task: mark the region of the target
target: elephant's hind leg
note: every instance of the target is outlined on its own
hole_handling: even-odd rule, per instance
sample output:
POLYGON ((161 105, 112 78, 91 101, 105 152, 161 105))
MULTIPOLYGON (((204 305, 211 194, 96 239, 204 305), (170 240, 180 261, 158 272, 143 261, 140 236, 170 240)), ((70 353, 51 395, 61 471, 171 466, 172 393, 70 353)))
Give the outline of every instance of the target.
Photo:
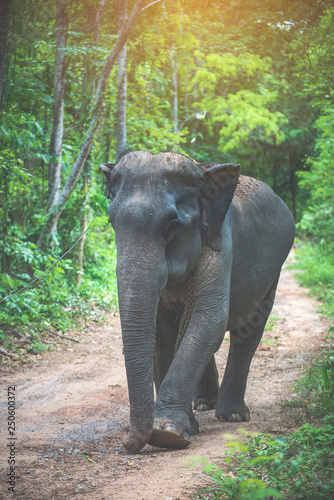
POLYGON ((212 409, 216 408, 218 397, 219 388, 218 379, 218 373, 214 357, 213 357, 210 362, 202 376, 196 389, 194 397, 194 409, 198 411, 208 411, 212 409))
POLYGON ((278 281, 278 277, 257 309, 251 316, 247 324, 230 332, 231 340, 229 354, 224 377, 220 388, 216 414, 217 419, 221 421, 238 422, 250 420, 250 412, 244 401, 244 397, 250 365, 255 352, 262 337, 266 322, 270 314, 273 304, 278 281))

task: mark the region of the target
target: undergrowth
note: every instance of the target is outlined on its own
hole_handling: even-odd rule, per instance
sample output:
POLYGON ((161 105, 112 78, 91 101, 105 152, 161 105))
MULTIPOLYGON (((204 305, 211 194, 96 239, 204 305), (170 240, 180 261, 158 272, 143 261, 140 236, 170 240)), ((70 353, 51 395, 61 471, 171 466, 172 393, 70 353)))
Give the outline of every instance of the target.
POLYGON ((319 306, 319 312, 329 317, 334 317, 334 254, 325 252, 320 244, 309 242, 299 245, 296 251, 297 262, 292 267, 300 271, 295 275, 300 284, 309 288, 313 296, 323 302, 319 306))
POLYGON ((11 228, 11 239, 0 242, 0 250, 5 254, 11 254, 11 272, 0 272, 0 300, 8 298, 0 304, 0 347, 7 352, 20 356, 26 352, 35 354, 50 348, 44 341, 46 332, 65 332, 71 328, 80 326, 83 319, 87 319, 100 321, 104 315, 100 312, 112 308, 117 310, 116 257, 116 247, 113 233, 109 230, 108 235, 109 241, 99 226, 105 227, 105 214, 101 213, 97 218, 95 229, 88 234, 85 247, 85 264, 80 288, 76 286, 76 277, 77 269, 73 252, 53 267, 39 280, 31 286, 16 295, 12 295, 42 274, 60 257, 61 247, 55 246, 52 254, 39 251, 36 245, 23 239, 17 228, 11 228))
MULTIPOLYGON (((222 499, 245 500, 270 499, 332 500, 334 496, 334 345, 332 344, 329 352, 324 352, 319 360, 312 365, 296 387, 300 397, 293 401, 293 406, 302 405, 306 411, 307 419, 311 421, 318 420, 318 426, 313 426, 309 423, 305 423, 297 430, 285 437, 278 437, 267 434, 257 434, 250 438, 248 433, 246 442, 242 442, 242 436, 225 436, 233 440, 228 443, 220 466, 209 463, 207 458, 193 458, 193 462, 203 464, 204 477, 208 480, 208 485, 193 497, 204 500, 222 499)), ((330 328, 328 336, 329 340, 333 338, 334 328, 330 328)), ((245 434, 245 430, 239 429, 241 433, 245 434)), ((289 412, 289 403, 285 410, 289 412)))
MULTIPOLYGON (((202 459, 205 476, 211 483, 195 497, 205 499, 233 499, 252 500, 268 498, 313 500, 320 499, 332 499, 334 491, 334 426, 329 424, 316 428, 307 422, 298 430, 286 437, 275 437, 268 434, 258 434, 244 444, 237 441, 231 441, 228 445, 229 449, 225 452, 223 468, 207 463, 207 459, 202 459)), ((240 439, 240 435, 231 437, 236 440, 240 439)))

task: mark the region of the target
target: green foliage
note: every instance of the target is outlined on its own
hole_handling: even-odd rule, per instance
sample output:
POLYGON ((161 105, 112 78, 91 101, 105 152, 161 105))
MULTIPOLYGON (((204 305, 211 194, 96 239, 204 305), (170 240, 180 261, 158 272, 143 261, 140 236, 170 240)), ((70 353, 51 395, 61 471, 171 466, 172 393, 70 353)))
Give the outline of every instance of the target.
POLYGON ((194 109, 199 109, 208 113, 207 125, 212 134, 217 132, 214 124, 219 124, 218 132, 221 137, 218 144, 218 149, 224 153, 248 146, 251 135, 259 141, 274 143, 280 143, 284 138, 284 134, 281 128, 287 121, 282 113, 270 111, 270 106, 276 99, 276 95, 271 88, 270 81, 266 75, 270 69, 271 61, 268 57, 262 59, 256 54, 245 53, 238 55, 228 53, 223 55, 217 54, 210 54, 204 57, 202 68, 198 69, 191 83, 192 88, 196 86, 198 90, 199 98, 194 104, 194 109))
MULTIPOLYGON (((64 217, 58 222, 58 233, 50 240, 43 252, 37 249, 37 240, 46 221, 46 211, 48 184, 49 143, 52 125, 52 96, 55 48, 55 6, 47 6, 42 2, 31 3, 23 0, 15 22, 12 37, 9 41, 7 83, 5 90, 0 129, 0 300, 18 290, 37 277, 50 266, 71 246, 81 233, 81 222, 84 206, 87 212, 89 221, 103 199, 103 178, 90 172, 91 188, 84 205, 83 178, 79 180, 77 187, 64 212, 64 217)), ((76 318, 96 315, 93 306, 117 307, 115 268, 115 244, 109 228, 107 237, 107 216, 105 206, 103 213, 89 232, 85 252, 85 264, 81 288, 75 286, 77 270, 77 248, 31 287, 0 304, 0 316, 1 332, 8 339, 13 331, 35 332, 37 336, 29 346, 32 353, 43 349, 38 339, 38 331, 55 329, 65 330, 73 325, 76 318), (96 236, 95 244, 89 243, 96 236)), ((94 66, 94 74, 101 66, 109 51, 108 44, 114 43, 108 26, 108 34, 101 33, 101 40, 107 45, 93 46, 87 13, 74 5, 69 7, 71 22, 67 51, 68 65, 64 120, 65 138, 62 155, 63 167, 63 183, 70 170, 80 147, 84 130, 89 118, 93 80, 89 74, 94 66), (94 64, 89 60, 94 54, 94 64)), ((93 166, 106 160, 109 153, 97 141, 87 162, 89 172, 93 166)), ((109 96, 107 105, 116 107, 109 96)), ((7 349, 12 350, 9 342, 7 349)))
MULTIPOLYGON (((96 233, 96 239, 93 231, 105 227, 107 220, 105 213, 96 219, 96 226, 89 235, 88 243, 86 247, 87 257, 87 265, 84 273, 81 287, 76 289, 74 277, 75 265, 72 259, 66 257, 53 267, 32 287, 25 290, 22 294, 14 295, 0 305, 0 322, 9 330, 22 326, 23 331, 27 327, 37 330, 59 329, 65 330, 74 324, 74 319, 83 315, 89 316, 94 315, 92 305, 106 308, 117 307, 116 279, 115 275, 116 257, 115 243, 112 232, 110 238, 109 247, 105 247, 105 238, 101 242, 100 232, 96 233)), ((14 227, 9 230, 8 238, 0 242, 0 251, 2 255, 11 256, 11 274, 5 273, 0 274, 0 297, 4 298, 24 286, 51 266, 55 262, 56 257, 38 250, 35 244, 25 240, 24 236, 14 227)))
POLYGON ((328 247, 320 243, 308 242, 301 245, 296 251, 297 263, 294 267, 300 270, 296 276, 297 280, 304 286, 309 287, 313 295, 323 302, 319 302, 319 311, 325 315, 330 317, 334 317, 334 262, 333 255, 328 254, 328 247))
POLYGON ((205 476, 210 482, 209 486, 196 495, 196 498, 233 499, 254 500, 258 499, 273 498, 312 500, 316 498, 329 500, 332 496, 334 491, 334 426, 329 424, 317 428, 305 423, 301 428, 285 438, 272 436, 268 434, 260 434, 243 444, 239 442, 231 442, 227 444, 228 450, 225 454, 225 466, 221 469, 213 464, 208 464, 206 459, 201 459, 205 476), (208 498, 207 493, 212 494, 208 498))
POLYGON ((259 434, 244 444, 236 441, 227 444, 228 449, 225 453, 224 461, 226 465, 221 469, 212 464, 208 464, 206 459, 200 460, 205 463, 204 470, 207 479, 211 481, 209 486, 200 492, 197 498, 209 498, 203 493, 214 492, 212 498, 253 500, 263 498, 306 499, 331 499, 334 491, 334 427, 329 424, 316 428, 306 423, 298 430, 286 437, 275 437, 268 434, 259 434))
POLYGON ((299 185, 303 195, 306 199, 301 219, 297 227, 300 237, 308 242, 298 250, 297 256, 299 261, 298 268, 304 271, 297 276, 301 283, 309 287, 314 295, 326 303, 319 309, 328 316, 334 316, 334 224, 334 124, 333 87, 332 83, 334 75, 333 68, 333 53, 332 46, 334 9, 328 5, 319 16, 318 29, 309 40, 309 70, 306 75, 305 88, 308 93, 314 96, 314 106, 318 107, 320 114, 314 125, 317 132, 314 153, 308 157, 305 163, 305 169, 297 174, 300 180, 299 185))
POLYGON ((316 125, 320 133, 316 143, 316 151, 317 155, 308 159, 308 163, 310 170, 299 173, 301 189, 302 188, 308 191, 310 199, 308 206, 304 213, 299 225, 300 233, 306 235, 311 235, 316 240, 321 254, 330 258, 333 254, 334 250, 334 241, 333 237, 334 231, 334 130, 334 107, 332 108, 327 108, 325 113, 317 120, 316 125))
MULTIPOLYGON (((334 349, 332 344, 331 350, 329 352, 323 353, 322 357, 311 365, 307 372, 301 379, 296 386, 296 389, 301 393, 304 398, 303 405, 307 404, 308 410, 317 417, 322 417, 331 422, 334 422, 334 349)), ((332 326, 329 330, 328 338, 332 340, 334 328, 332 326)))
MULTIPOLYGON (((270 184, 301 220, 298 227, 301 234, 315 242, 316 247, 307 246, 306 252, 317 251, 307 283, 318 288, 320 297, 330 297, 333 286, 333 156, 333 7, 319 0, 311 3, 300 0, 290 2, 225 0, 223 9, 220 2, 213 0, 207 10, 196 0, 182 3, 166 0, 144 10, 127 45, 127 71, 128 83, 127 116, 128 150, 143 149, 155 152, 175 149, 200 161, 234 161, 242 164, 242 173, 258 177, 270 184), (177 87, 178 121, 174 123, 173 106, 175 81, 177 87)), ((105 112, 81 177, 58 222, 57 232, 42 253, 35 247, 47 219, 49 151, 53 112, 53 87, 56 38, 56 5, 51 2, 21 0, 12 22, 6 62, 5 85, 0 121, 0 294, 3 298, 39 275, 72 245, 82 232, 83 213, 90 219, 102 200, 104 180, 95 167, 100 163, 114 160, 116 144, 117 67, 111 73, 105 97, 105 112)), ((116 255, 115 242, 104 208, 88 234, 85 244, 81 287, 74 286, 78 270, 77 248, 35 286, 0 305, 0 321, 8 335, 12 328, 49 328, 49 324, 65 328, 72 324, 74 316, 91 313, 93 303, 101 307, 117 307, 115 267, 116 255)), ((98 2, 77 1, 68 3, 69 28, 66 52, 67 61, 64 112, 64 137, 62 155, 62 187, 76 159, 91 116, 98 77, 117 36, 116 2, 104 2, 104 9, 98 23, 95 15, 98 2)))

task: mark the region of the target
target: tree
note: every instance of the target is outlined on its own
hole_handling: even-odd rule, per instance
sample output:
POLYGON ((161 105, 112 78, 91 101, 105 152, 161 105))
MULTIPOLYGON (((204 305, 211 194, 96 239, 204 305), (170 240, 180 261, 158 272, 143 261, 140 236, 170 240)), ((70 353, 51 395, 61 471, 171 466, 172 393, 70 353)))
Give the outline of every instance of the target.
POLYGON ((143 7, 145 0, 137 0, 130 15, 104 65, 98 84, 90 122, 81 147, 79 153, 68 178, 61 192, 57 203, 53 208, 47 223, 38 241, 38 247, 42 249, 45 235, 50 235, 56 226, 65 204, 69 198, 76 184, 88 155, 101 122, 104 111, 104 102, 105 92, 110 74, 124 45, 131 34, 143 7))
MULTIPOLYGON (((116 158, 117 163, 126 152, 127 147, 126 145, 127 141, 126 122, 127 94, 127 70, 126 66, 127 62, 127 50, 125 43, 118 57, 118 80, 117 103, 117 135, 116 158)), ((118 34, 120 35, 127 18, 127 0, 118 0, 118 34)))
POLYGON ((78 267, 76 275, 76 286, 79 287, 81 286, 83 269, 84 263, 84 247, 86 238, 87 220, 87 195, 89 179, 89 170, 87 167, 88 163, 87 161, 83 173, 83 204, 81 220, 80 229, 81 234, 83 235, 79 242, 78 247, 78 267))
POLYGON ((68 29, 68 23, 67 2, 62 0, 58 0, 56 10, 56 35, 57 39, 56 46, 55 60, 53 104, 53 124, 50 145, 50 151, 51 160, 49 166, 48 189, 48 211, 50 211, 53 205, 57 204, 59 197, 61 182, 62 160, 64 109, 65 77, 66 69, 66 48, 68 29))

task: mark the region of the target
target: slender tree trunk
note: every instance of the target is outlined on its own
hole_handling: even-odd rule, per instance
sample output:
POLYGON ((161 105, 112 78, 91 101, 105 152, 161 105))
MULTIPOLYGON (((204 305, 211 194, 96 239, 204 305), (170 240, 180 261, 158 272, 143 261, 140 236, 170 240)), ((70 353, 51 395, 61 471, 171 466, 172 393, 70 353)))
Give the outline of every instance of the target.
MULTIPOLYGON (((102 13, 106 0, 100 0, 98 4, 96 5, 95 16, 95 20, 93 30, 94 41, 94 45, 97 46, 99 41, 100 35, 101 17, 102 13)), ((95 75, 93 81, 92 95, 96 96, 95 95, 98 78, 97 75, 97 69, 95 63, 93 63, 93 74, 95 75)))
MULTIPOLYGON (((116 158, 116 163, 126 152, 127 133, 126 126, 126 117, 127 95, 127 71, 126 67, 127 59, 127 54, 126 43, 120 53, 118 59, 118 83, 117 106, 117 135, 116 158)), ((127 0, 118 0, 118 34, 120 35, 127 18, 127 0)))
MULTIPOLYGON (((171 57, 171 63, 173 71, 172 79, 173 81, 173 123, 173 130, 176 134, 179 130, 178 123, 178 60, 177 55, 171 57)), ((183 32, 183 12, 181 8, 180 17, 180 28, 179 32, 181 36, 183 32)))
POLYGON ((173 58, 172 56, 171 61, 173 72, 172 79, 173 77, 173 92, 174 90, 173 97, 173 130, 176 134, 178 131, 178 79, 177 68, 177 64, 174 57, 173 58))
MULTIPOLYGON (((84 173, 83 179, 84 205, 83 212, 81 220, 80 229, 82 235, 86 231, 87 227, 87 211, 86 209, 88 184, 89 180, 89 175, 88 171, 84 173)), ((82 238, 79 242, 78 251, 78 269, 76 279, 76 286, 79 287, 81 286, 83 266, 84 256, 84 246, 86 237, 85 233, 82 238)))
MULTIPOLYGON (((86 237, 85 232, 87 228, 87 211, 86 207, 87 201, 87 190, 90 179, 90 174, 91 168, 90 163, 86 161, 84 166, 83 179, 83 189, 84 197, 83 204, 84 206, 80 226, 81 233, 83 235, 78 245, 78 267, 76 279, 76 286, 81 287, 84 259, 84 249, 86 237)), ((95 7, 95 17, 93 26, 94 46, 98 45, 100 35, 101 15, 105 4, 105 0, 100 0, 98 4, 95 7)), ((93 72, 94 76, 92 84, 92 94, 95 95, 97 81, 96 68, 95 62, 93 65, 93 72)))
POLYGON ((97 87, 94 105, 92 112, 90 124, 88 128, 77 158, 73 166, 69 176, 61 192, 57 203, 53 208, 47 223, 38 241, 38 247, 42 248, 45 236, 50 235, 56 226, 64 206, 71 194, 81 173, 84 164, 90 151, 92 145, 97 131, 100 125, 104 110, 104 102, 105 92, 111 71, 115 64, 122 48, 131 34, 134 27, 139 17, 146 0, 137 0, 129 17, 123 29, 106 61, 97 87))
POLYGON ((57 204, 59 197, 61 180, 62 162, 63 130, 64 102, 66 63, 66 56, 65 51, 68 33, 68 15, 66 9, 66 2, 57 2, 57 8, 56 25, 57 35, 55 61, 54 86, 53 123, 49 153, 52 158, 49 165, 48 190, 48 211, 50 211, 51 207, 57 204))
MULTIPOLYGON (((11 173, 10 173, 9 169, 4 168, 0 168, 0 209, 2 212, 2 218, 0 226, 0 238, 3 242, 6 240, 8 233, 8 229, 10 226, 10 177, 11 173)), ((0 255, 0 274, 5 273, 10 274, 11 268, 11 256, 1 252, 0 255)))
POLYGON ((293 216, 296 220, 297 216, 296 196, 296 178, 295 174, 294 163, 293 165, 290 169, 289 178, 290 182, 290 186, 292 205, 292 210, 293 216))
MULTIPOLYGON (((108 128, 106 132, 105 141, 105 155, 106 161, 109 161, 111 145, 112 134, 110 130, 110 128, 108 128)), ((106 121, 109 122, 110 118, 110 106, 109 104, 106 110, 106 121)))
POLYGON ((11 9, 12 0, 0 0, 0 112, 2 108, 2 103, 5 85, 4 81, 5 69, 5 64, 7 51, 9 30, 10 27, 11 9))

